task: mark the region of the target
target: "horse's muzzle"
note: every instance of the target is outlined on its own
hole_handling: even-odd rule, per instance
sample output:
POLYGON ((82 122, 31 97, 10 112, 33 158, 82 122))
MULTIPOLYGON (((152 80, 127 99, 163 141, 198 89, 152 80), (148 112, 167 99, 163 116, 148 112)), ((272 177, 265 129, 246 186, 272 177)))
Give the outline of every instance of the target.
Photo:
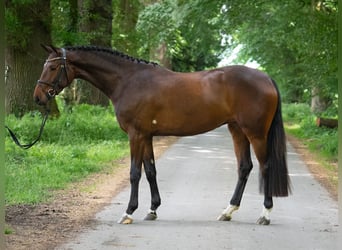
POLYGON ((38 105, 42 105, 42 104, 39 97, 37 95, 36 97, 35 95, 34 100, 38 105))
POLYGON ((44 98, 42 99, 37 96, 34 96, 34 100, 37 104, 41 106, 45 106, 47 104, 47 100, 43 100, 47 98, 44 98))

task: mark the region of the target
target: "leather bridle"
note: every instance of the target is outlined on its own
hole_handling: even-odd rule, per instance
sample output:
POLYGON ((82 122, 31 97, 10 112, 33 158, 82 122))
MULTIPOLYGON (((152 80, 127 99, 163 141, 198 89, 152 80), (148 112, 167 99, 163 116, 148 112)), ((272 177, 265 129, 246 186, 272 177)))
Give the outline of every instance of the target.
POLYGON ((53 82, 49 82, 38 79, 37 84, 43 84, 48 86, 51 87, 47 92, 46 95, 48 99, 50 99, 54 97, 58 94, 58 90, 62 89, 63 87, 60 85, 62 81, 62 76, 64 72, 67 82, 68 83, 69 81, 66 66, 66 60, 67 62, 66 55, 66 50, 63 48, 61 48, 62 52, 62 56, 49 59, 46 60, 45 64, 52 61, 61 60, 60 69, 57 75, 57 76, 53 82))

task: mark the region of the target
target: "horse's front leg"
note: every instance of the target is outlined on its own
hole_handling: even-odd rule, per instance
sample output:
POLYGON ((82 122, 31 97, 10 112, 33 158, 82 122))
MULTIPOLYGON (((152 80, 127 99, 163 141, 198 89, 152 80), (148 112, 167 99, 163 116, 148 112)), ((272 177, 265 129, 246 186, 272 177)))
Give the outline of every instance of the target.
POLYGON ((133 221, 132 215, 134 211, 138 208, 138 200, 139 182, 141 177, 141 173, 142 163, 144 152, 144 142, 143 137, 138 135, 134 134, 133 135, 129 134, 130 140, 131 163, 130 173, 130 177, 131 191, 129 203, 125 213, 124 213, 122 217, 117 223, 124 224, 131 224, 133 221))
POLYGON ((145 147, 143 162, 144 164, 145 173, 150 186, 151 196, 151 206, 149 211, 146 217, 145 216, 145 220, 153 220, 157 219, 157 215, 156 211, 159 206, 160 206, 161 202, 160 196, 159 192, 156 178, 156 174, 155 161, 153 151, 152 138, 148 139, 147 139, 145 147))

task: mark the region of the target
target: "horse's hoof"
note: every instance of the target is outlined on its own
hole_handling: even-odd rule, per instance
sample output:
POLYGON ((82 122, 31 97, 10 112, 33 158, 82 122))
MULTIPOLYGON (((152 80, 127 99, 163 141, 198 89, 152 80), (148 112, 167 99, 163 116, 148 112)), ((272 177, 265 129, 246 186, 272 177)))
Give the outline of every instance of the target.
POLYGON ((230 221, 232 218, 230 215, 222 214, 216 219, 219 221, 230 221))
POLYGON ((232 218, 232 213, 240 208, 238 207, 240 206, 234 205, 230 205, 225 209, 224 209, 220 216, 216 219, 220 221, 230 221, 232 218))
POLYGON ((120 224, 131 224, 133 223, 133 219, 131 215, 125 214, 124 214, 120 220, 117 222, 120 224))
POLYGON ((263 216, 259 218, 256 223, 260 225, 269 225, 270 223, 270 219, 268 219, 264 216, 263 216))
POLYGON ((149 212, 144 219, 145 220, 150 220, 148 221, 156 220, 157 219, 157 215, 156 212, 149 212))

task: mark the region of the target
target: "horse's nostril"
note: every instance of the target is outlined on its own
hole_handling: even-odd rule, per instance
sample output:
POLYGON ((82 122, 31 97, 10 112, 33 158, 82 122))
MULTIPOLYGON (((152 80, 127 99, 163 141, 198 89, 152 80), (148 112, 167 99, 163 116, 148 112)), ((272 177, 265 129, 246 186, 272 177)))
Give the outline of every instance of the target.
POLYGON ((35 98, 34 96, 34 100, 38 105, 40 102, 40 100, 38 96, 36 96, 35 98))

